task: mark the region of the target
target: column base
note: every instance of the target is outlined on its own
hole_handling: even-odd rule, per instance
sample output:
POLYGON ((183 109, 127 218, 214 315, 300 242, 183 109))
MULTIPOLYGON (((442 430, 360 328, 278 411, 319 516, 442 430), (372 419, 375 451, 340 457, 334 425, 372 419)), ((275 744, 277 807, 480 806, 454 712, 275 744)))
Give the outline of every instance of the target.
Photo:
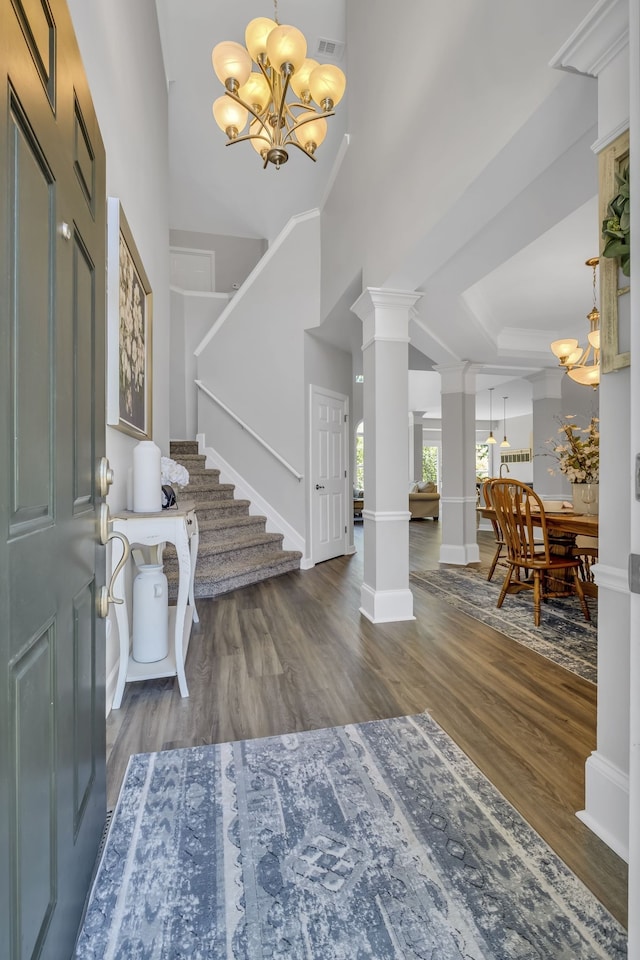
POLYGON ((585 766, 585 809, 577 812, 576 816, 594 833, 619 856, 628 863, 629 859, 629 837, 628 833, 629 815, 629 778, 617 767, 595 750, 587 760, 585 766))
POLYGON ((442 544, 440 549, 439 562, 463 566, 472 563, 478 563, 480 559, 479 552, 479 547, 477 543, 471 543, 462 545, 452 545, 442 544))
POLYGON ((363 583, 361 589, 361 603, 360 612, 373 623, 377 623, 403 621, 416 619, 413 613, 413 595, 409 589, 389 590, 377 591, 363 583))

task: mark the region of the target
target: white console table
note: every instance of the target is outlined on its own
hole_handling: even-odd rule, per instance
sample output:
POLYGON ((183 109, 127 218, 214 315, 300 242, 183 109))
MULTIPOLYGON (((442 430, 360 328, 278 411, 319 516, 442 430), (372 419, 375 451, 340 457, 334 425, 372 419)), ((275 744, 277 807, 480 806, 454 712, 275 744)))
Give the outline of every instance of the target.
MULTIPOLYGON (((184 668, 189 642, 192 622, 199 622, 194 600, 194 581, 199 539, 197 519, 193 503, 178 504, 178 509, 170 508, 157 513, 137 513, 126 511, 112 517, 112 530, 124 535, 132 546, 156 547, 160 563, 164 544, 169 541, 175 545, 179 568, 179 582, 177 604, 169 607, 169 629, 170 645, 168 654, 164 659, 149 663, 141 663, 134 660, 131 654, 129 615, 124 582, 124 571, 120 572, 114 585, 116 595, 124 598, 124 603, 115 605, 116 620, 119 632, 120 652, 119 669, 113 705, 114 710, 120 707, 126 683, 150 679, 177 676, 181 697, 189 697, 184 668)), ((112 575, 118 561, 117 550, 112 549, 111 569, 112 575)))

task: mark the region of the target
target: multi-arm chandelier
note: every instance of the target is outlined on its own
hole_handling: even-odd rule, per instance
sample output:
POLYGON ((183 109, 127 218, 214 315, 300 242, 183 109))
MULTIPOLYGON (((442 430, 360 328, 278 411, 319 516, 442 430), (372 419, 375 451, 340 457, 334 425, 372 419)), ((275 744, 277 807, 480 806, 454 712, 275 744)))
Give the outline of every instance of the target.
POLYGON ((554 341, 550 346, 552 351, 559 361, 561 366, 565 367, 569 376, 575 381, 583 385, 589 385, 595 388, 600 384, 600 314, 597 308, 596 299, 596 270, 600 258, 590 258, 584 263, 593 269, 593 306, 587 317, 590 323, 587 347, 583 350, 576 339, 562 339, 554 341))
POLYGON ((337 66, 318 62, 306 57, 307 45, 304 35, 296 27, 279 24, 277 17, 277 0, 274 0, 274 19, 256 18, 249 23, 245 32, 246 48, 234 41, 224 41, 213 47, 212 56, 213 69, 225 88, 225 94, 213 103, 213 116, 228 138, 227 145, 248 140, 262 158, 266 169, 268 163, 273 163, 277 169, 288 160, 288 148, 294 145, 315 161, 315 152, 325 138, 327 130, 326 118, 334 114, 334 109, 343 96, 346 85, 345 75, 337 66), (253 62, 259 68, 253 71, 253 62))

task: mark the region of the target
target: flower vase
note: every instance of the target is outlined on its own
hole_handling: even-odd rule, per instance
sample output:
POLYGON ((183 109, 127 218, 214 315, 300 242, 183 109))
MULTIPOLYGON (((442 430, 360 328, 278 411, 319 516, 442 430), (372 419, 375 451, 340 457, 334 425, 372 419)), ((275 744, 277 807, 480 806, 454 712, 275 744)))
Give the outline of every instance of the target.
POLYGON ((599 484, 594 482, 589 483, 572 483, 572 498, 574 510, 579 514, 594 515, 598 515, 599 499, 599 484))

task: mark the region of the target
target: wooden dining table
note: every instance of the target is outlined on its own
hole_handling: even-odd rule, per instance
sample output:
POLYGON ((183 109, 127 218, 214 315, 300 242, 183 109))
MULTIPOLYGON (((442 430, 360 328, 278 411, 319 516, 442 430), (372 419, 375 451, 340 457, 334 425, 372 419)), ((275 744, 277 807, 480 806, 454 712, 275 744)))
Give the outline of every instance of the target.
MULTIPOLYGON (((564 535, 571 536, 585 536, 598 539, 598 515, 580 514, 570 510, 558 511, 551 511, 545 510, 545 516, 549 532, 552 537, 564 535)), ((479 507, 478 512, 482 517, 492 520, 496 519, 495 511, 488 507, 479 507)), ((540 515, 532 510, 531 515, 533 523, 540 526, 540 515)))

